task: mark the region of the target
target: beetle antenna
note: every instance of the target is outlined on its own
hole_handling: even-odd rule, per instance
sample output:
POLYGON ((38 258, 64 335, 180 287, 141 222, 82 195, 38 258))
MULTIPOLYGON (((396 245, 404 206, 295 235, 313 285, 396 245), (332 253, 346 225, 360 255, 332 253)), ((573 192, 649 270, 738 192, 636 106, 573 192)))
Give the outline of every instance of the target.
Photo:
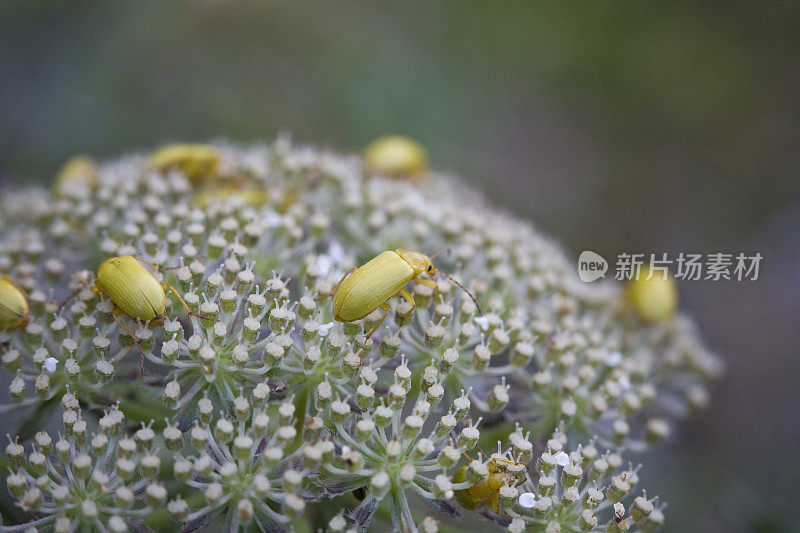
POLYGON ((468 294, 476 306, 479 314, 483 314, 482 313, 481 309, 477 301, 470 291, 465 288, 462 284, 452 277, 446 273, 440 270, 436 270, 441 274, 457 285, 468 294))

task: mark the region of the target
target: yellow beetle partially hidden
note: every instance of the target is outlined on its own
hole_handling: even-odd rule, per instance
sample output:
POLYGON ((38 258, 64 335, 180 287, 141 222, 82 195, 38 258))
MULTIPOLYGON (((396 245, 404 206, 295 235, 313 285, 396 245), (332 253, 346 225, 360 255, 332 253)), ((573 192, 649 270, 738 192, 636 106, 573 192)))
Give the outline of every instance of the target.
POLYGON ((439 273, 451 280, 468 294, 480 312, 480 308, 473 295, 457 281, 445 273, 435 268, 430 257, 417 251, 398 250, 383 252, 359 268, 353 268, 345 274, 331 293, 317 300, 334 296, 334 319, 341 322, 353 322, 366 316, 379 307, 384 311, 384 315, 367 335, 367 339, 377 330, 389 313, 390 307, 386 301, 399 291, 412 307, 403 317, 403 320, 415 309, 416 305, 413 297, 404 287, 410 280, 434 288, 438 286, 431 280, 419 278, 422 273, 432 276, 439 273))
POLYGON ((220 154, 215 146, 203 144, 174 144, 160 148, 151 154, 148 163, 149 168, 163 172, 178 170, 182 171, 193 184, 198 184, 218 178, 221 164, 220 154))
POLYGON ((154 326, 162 325, 165 319, 166 299, 165 290, 171 290, 178 298, 188 313, 192 314, 188 307, 179 294, 171 285, 160 283, 140 262, 146 264, 155 270, 155 266, 139 258, 132 256, 121 256, 108 258, 99 266, 94 291, 107 294, 115 306, 112 313, 115 320, 124 331, 133 338, 139 347, 142 359, 141 363, 143 371, 144 356, 139 339, 118 319, 119 315, 127 315, 135 320, 144 321, 154 326))
POLYGON ((14 282, 9 275, 4 275, 0 277, 0 329, 9 329, 23 326, 27 324, 29 313, 29 308, 27 298, 23 289, 14 282))
MULTIPOLYGON (((518 474, 528 471, 525 464, 498 457, 492 457, 487 464, 489 475, 483 482, 464 489, 454 491, 454 495, 457 501, 467 509, 475 509, 490 504, 495 512, 499 514, 500 508, 498 494, 503 485, 517 486, 525 482, 525 477, 518 474), (521 467, 518 472, 513 472, 508 467, 500 465, 507 465, 511 467, 521 467)), ((464 465, 453 476, 453 483, 460 483, 466 480, 467 465, 464 465)))
POLYGON ((408 178, 415 182, 420 182, 424 180, 428 169, 428 157, 424 147, 412 139, 397 135, 391 135, 377 138, 363 151, 364 163, 368 170, 396 178, 408 178))
POLYGON ((640 318, 646 322, 654 323, 668 320, 673 316, 678 304, 678 297, 676 283, 673 276, 667 271, 659 273, 651 272, 650 266, 643 266, 640 271, 638 277, 628 282, 625 293, 626 298, 640 318))

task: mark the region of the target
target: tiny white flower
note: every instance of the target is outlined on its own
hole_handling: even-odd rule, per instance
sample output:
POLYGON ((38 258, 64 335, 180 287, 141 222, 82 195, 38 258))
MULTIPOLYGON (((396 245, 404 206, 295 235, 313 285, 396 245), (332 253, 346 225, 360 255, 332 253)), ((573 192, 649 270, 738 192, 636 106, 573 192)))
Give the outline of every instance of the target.
POLYGON ((612 351, 608 356, 606 360, 606 365, 613 368, 617 366, 622 363, 623 358, 622 354, 618 351, 612 351))
POLYGON ((334 266, 334 262, 332 258, 326 254, 322 254, 317 257, 315 262, 315 266, 321 276, 327 276, 333 267, 334 266))
POLYGON ((562 467, 566 466, 570 464, 570 459, 567 453, 566 453, 562 451, 560 452, 559 452, 555 455, 555 459, 557 464, 562 467))
POLYGON ((533 508, 536 503, 536 496, 534 493, 526 492, 527 493, 522 493, 519 497, 518 501, 520 506, 524 508, 533 508))
POLYGON ((337 241, 334 241, 329 245, 327 255, 333 263, 340 263, 347 255, 343 246, 337 241))
POLYGON ((49 358, 46 358, 43 364, 44 369, 48 372, 51 373, 55 372, 55 371, 57 367, 58 361, 57 359, 52 357, 47 357, 49 358))
POLYGON ((265 227, 270 228, 275 228, 280 226, 283 222, 283 218, 279 213, 272 211, 265 215, 263 220, 265 227))
POLYGON ((323 337, 327 335, 329 331, 333 326, 335 322, 330 322, 325 324, 321 324, 318 329, 319 335, 323 337))
POLYGON ((473 318, 473 321, 480 327, 482 331, 486 331, 488 329, 489 325, 489 321, 488 317, 482 316, 477 317, 473 318))

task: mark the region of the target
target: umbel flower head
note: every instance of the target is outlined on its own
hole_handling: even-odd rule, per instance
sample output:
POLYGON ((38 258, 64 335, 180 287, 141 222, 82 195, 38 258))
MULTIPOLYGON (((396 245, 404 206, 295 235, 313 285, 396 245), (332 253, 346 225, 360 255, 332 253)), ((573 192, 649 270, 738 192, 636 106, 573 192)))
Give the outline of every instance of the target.
MULTIPOLYGON (((83 156, 69 161, 51 188, 6 189, 0 199, 0 348, 7 393, 0 410, 9 429, 6 488, 15 505, 3 511, 3 525, 8 531, 235 529, 357 531, 437 531, 439 524, 457 527, 476 515, 489 526, 516 531, 626 531, 655 529, 664 521, 663 504, 638 487, 638 470, 621 459, 666 438, 674 421, 707 403, 709 383, 722 371, 718 359, 704 348, 690 320, 679 314, 640 315, 642 289, 635 304, 614 282, 582 283, 561 248, 529 225, 494 209, 456 179, 427 171, 424 149, 391 137, 363 159, 279 141, 257 147, 182 144, 99 163, 83 156), (435 268, 450 276, 408 275, 408 298, 389 298, 389 310, 359 301, 365 316, 353 322, 337 322, 331 295, 345 274, 384 252, 402 249, 434 256, 435 268)), ((356 271, 353 283, 384 282, 356 271)), ((371 284, 361 294, 380 290, 371 284)))

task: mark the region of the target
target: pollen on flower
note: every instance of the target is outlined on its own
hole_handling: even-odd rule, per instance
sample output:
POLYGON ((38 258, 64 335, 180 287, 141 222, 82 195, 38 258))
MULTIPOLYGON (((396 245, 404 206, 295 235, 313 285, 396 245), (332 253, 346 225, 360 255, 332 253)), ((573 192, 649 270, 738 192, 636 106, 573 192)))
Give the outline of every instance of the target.
POLYGON ((152 529, 177 531, 222 519, 232 529, 293 530, 295 521, 313 518, 312 529, 439 531, 463 513, 508 531, 653 530, 665 522, 664 504, 639 489, 637 468, 624 469, 621 453, 633 454, 667 438, 678 418, 708 404, 710 383, 722 373, 721 361, 704 347, 692 322, 678 312, 668 320, 643 320, 623 311, 627 295, 615 283, 583 284, 562 249, 526 223, 497 211, 456 179, 429 170, 421 147, 406 141, 372 146, 366 160, 290 143, 285 137, 270 145, 182 144, 108 161, 71 160, 50 190, 22 187, 0 195, 0 278, 10 277, 21 290, 6 290, 25 319, 3 315, 0 331, 0 358, 8 378, 4 412, 19 409, 17 432, 32 438, 9 437, 6 487, 20 511, 14 528, 67 531, 88 523, 98 530, 152 529), (390 296, 388 313, 378 305, 353 322, 337 322, 332 296, 345 274, 381 253, 401 249, 428 255, 437 269, 408 280, 409 298, 390 296), (146 291, 121 297, 97 279, 101 261, 126 254, 138 257, 155 283, 146 291), (334 509, 321 502, 347 495, 345 507, 334 509), (483 455, 499 434, 507 435, 490 456, 483 455))

